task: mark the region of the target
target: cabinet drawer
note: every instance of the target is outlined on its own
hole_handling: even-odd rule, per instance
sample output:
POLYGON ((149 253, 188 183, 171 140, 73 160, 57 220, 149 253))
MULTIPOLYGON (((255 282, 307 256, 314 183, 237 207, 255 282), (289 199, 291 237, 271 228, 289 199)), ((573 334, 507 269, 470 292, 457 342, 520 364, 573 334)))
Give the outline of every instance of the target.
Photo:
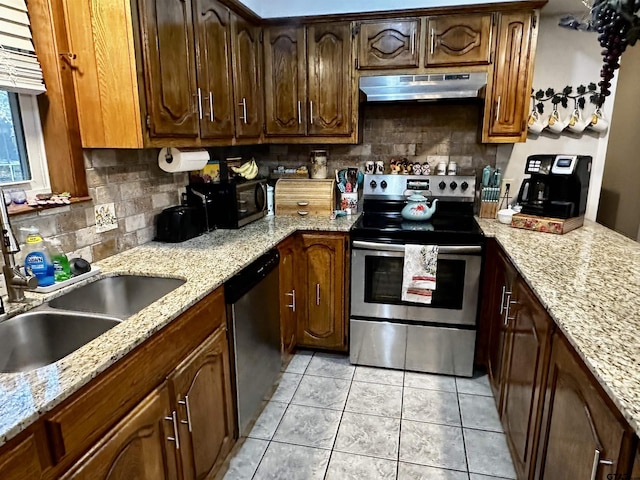
POLYGON ((328 215, 335 209, 335 181, 331 179, 281 179, 276 183, 275 192, 275 211, 276 215, 328 215))
POLYGON ((45 448, 44 431, 40 430, 39 432, 33 433, 19 443, 4 451, 0 456, 0 478, 4 480, 19 480, 41 478, 43 471, 46 466, 41 461, 41 457, 45 456, 44 452, 45 448), (43 435, 36 435, 41 432, 43 435))

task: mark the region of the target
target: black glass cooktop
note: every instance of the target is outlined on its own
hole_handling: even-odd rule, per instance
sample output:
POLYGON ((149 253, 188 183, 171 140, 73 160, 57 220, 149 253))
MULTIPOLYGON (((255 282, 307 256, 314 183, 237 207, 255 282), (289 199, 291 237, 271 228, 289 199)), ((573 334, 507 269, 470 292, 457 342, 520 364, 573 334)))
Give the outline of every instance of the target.
POLYGON ((484 237, 472 214, 465 212, 455 212, 450 210, 434 214, 428 221, 410 221, 403 219, 399 211, 386 211, 364 212, 351 229, 351 237, 355 239, 375 241, 411 242, 426 242, 442 244, 475 244, 482 243, 484 237))

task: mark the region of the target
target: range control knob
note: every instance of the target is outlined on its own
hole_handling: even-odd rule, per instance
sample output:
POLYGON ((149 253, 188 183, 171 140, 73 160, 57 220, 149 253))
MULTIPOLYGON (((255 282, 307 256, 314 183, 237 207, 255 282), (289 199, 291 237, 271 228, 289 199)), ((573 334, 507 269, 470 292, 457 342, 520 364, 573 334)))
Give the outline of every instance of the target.
POLYGON ((465 181, 463 181, 460 186, 462 190, 463 191, 467 190, 469 186, 467 182, 465 181))
POLYGON ((386 189, 388 185, 386 181, 384 179, 381 183, 381 188, 386 189))
POLYGON ((371 188, 374 189, 377 187, 377 182, 375 180, 371 180, 370 185, 371 188))
POLYGON ((455 181, 452 181, 449 186, 450 186, 451 189, 454 190, 456 189, 458 185, 457 184, 455 181))
POLYGON ((441 190, 444 190, 446 187, 446 183, 443 181, 441 181, 438 185, 441 190))

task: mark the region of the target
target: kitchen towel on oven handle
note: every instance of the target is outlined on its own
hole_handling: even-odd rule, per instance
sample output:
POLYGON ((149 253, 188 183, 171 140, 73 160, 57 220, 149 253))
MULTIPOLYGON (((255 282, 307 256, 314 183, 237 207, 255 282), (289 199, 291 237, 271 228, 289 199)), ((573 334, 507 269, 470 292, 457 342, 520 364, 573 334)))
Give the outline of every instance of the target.
POLYGON ((405 249, 403 272, 402 300, 412 302, 430 304, 432 297, 432 292, 436 287, 437 262, 438 250, 438 245, 416 245, 406 244, 405 249))

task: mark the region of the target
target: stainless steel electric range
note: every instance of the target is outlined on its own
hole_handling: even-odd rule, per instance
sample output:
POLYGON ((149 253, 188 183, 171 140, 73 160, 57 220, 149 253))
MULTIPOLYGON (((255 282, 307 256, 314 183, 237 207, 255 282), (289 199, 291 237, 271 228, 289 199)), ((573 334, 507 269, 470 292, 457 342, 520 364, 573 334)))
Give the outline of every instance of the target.
POLYGON ((355 364, 464 376, 472 376, 484 236, 473 218, 475 191, 475 176, 365 175, 363 195, 363 214, 351 230, 351 247, 350 361, 355 364), (430 305, 401 301, 405 244, 438 245, 437 281, 430 305), (400 214, 407 197, 416 192, 438 200, 436 211, 429 221, 405 221, 400 214))

